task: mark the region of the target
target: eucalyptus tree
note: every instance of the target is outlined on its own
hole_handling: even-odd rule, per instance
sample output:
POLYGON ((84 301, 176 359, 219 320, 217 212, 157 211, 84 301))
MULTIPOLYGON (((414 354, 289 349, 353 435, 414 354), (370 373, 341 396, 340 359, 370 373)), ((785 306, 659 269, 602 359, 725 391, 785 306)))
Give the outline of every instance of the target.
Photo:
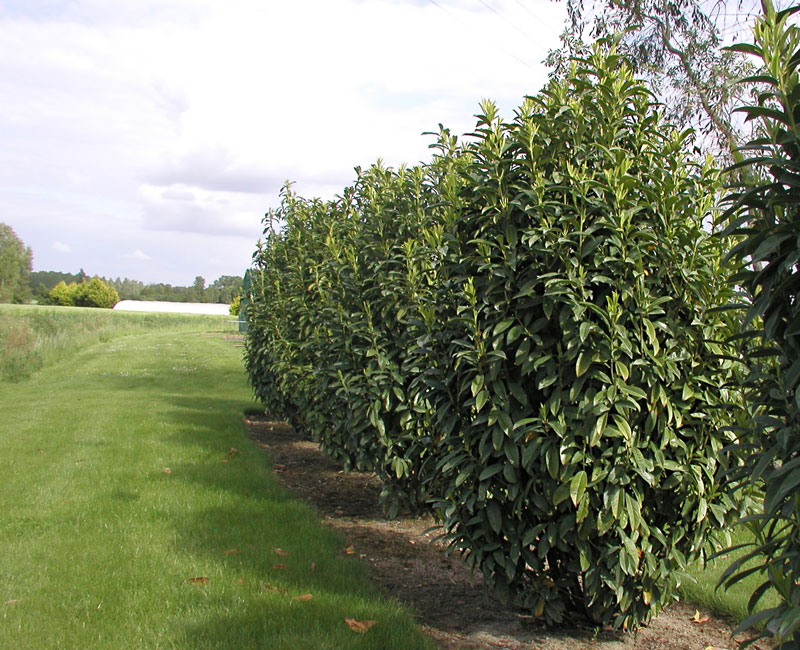
POLYGON ((592 39, 605 35, 621 33, 619 49, 634 65, 636 74, 647 79, 666 108, 668 119, 677 124, 693 127, 702 137, 703 148, 722 160, 731 160, 733 149, 746 140, 745 124, 734 116, 735 108, 744 100, 748 90, 735 82, 751 72, 752 66, 741 53, 723 48, 725 39, 747 28, 747 24, 757 12, 759 5, 751 0, 726 1, 722 0, 635 0, 631 2, 616 0, 567 0, 569 24, 562 50, 551 54, 549 61, 555 63, 579 49, 582 36, 592 39))

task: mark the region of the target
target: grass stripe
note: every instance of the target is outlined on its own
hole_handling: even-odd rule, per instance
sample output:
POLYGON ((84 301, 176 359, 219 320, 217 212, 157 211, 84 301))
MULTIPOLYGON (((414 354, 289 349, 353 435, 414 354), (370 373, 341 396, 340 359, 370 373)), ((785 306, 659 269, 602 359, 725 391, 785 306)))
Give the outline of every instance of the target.
POLYGON ((169 332, 125 337, 80 351, 68 362, 46 368, 24 383, 0 385, 0 548, 0 647, 20 649, 63 648, 426 648, 407 611, 382 597, 368 581, 361 563, 340 553, 344 540, 322 526, 311 509, 293 500, 274 482, 264 451, 248 440, 241 420, 242 411, 252 404, 241 366, 239 349, 218 335, 194 332, 169 332), (345 626, 344 617, 379 620, 367 634, 355 634, 345 626), (205 586, 189 583, 192 577, 209 578, 205 586), (275 546, 290 552, 285 558, 274 555, 275 546), (292 600, 306 592, 314 595, 310 601, 292 600))

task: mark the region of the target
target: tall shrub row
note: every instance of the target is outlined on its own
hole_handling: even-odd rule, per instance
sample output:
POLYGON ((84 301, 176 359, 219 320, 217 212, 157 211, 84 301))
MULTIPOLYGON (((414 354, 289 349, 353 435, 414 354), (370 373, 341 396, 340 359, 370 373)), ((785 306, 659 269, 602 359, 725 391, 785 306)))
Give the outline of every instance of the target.
POLYGON ((252 384, 268 410, 291 418, 346 467, 373 470, 382 478, 387 510, 429 504, 440 518, 446 537, 480 570, 493 590, 552 623, 578 610, 598 624, 634 629, 671 600, 686 565, 703 554, 739 513, 716 479, 739 459, 719 452, 736 439, 722 424, 737 395, 729 391, 737 368, 721 342, 732 333, 722 307, 730 301, 730 268, 722 262, 725 240, 709 236, 703 227, 721 187, 717 172, 689 158, 690 136, 666 125, 646 88, 634 79, 627 63, 606 43, 520 106, 513 121, 504 123, 491 103, 485 102, 474 133, 459 144, 443 128, 431 164, 393 170, 378 165, 359 173, 355 184, 333 201, 304 200, 286 188, 279 210, 269 214, 266 239, 255 254, 246 362, 252 384))
POLYGON ((256 392, 268 410, 286 416, 312 436, 328 454, 340 460, 345 468, 376 471, 384 483, 383 501, 390 516, 402 507, 419 508, 425 499, 422 472, 431 450, 430 410, 419 387, 420 366, 415 341, 422 333, 435 328, 432 309, 441 266, 435 262, 443 256, 445 226, 456 218, 460 157, 452 152, 453 139, 444 131, 441 139, 447 155, 438 155, 430 165, 392 170, 379 164, 358 173, 357 182, 334 201, 305 201, 286 187, 280 208, 268 216, 283 227, 268 230, 265 244, 256 252, 252 301, 249 311, 247 367, 256 392))

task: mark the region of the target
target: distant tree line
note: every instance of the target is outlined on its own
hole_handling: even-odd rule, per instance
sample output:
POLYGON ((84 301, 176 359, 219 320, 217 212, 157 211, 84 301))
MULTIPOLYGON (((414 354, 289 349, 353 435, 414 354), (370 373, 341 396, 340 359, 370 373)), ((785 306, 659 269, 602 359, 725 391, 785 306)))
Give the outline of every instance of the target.
MULTIPOLYGON (((102 281, 115 290, 121 300, 144 300, 180 302, 231 303, 236 296, 240 295, 242 287, 242 277, 223 275, 207 286, 203 276, 197 276, 191 286, 176 286, 166 283, 156 283, 148 284, 129 278, 111 278, 99 277, 102 281)), ((77 274, 52 271, 36 271, 29 274, 29 294, 40 303, 51 302, 51 292, 61 281, 68 286, 72 283, 81 284, 90 280, 82 268, 77 274)))
POLYGON ((231 304, 242 292, 243 278, 238 276, 222 275, 208 286, 203 276, 197 276, 191 286, 175 286, 165 283, 146 284, 129 278, 108 278, 87 275, 82 267, 77 273, 53 271, 32 271, 33 255, 30 247, 25 246, 10 226, 0 222, 0 302, 52 304, 100 306, 111 306, 119 300, 145 300, 179 302, 195 302, 231 304))

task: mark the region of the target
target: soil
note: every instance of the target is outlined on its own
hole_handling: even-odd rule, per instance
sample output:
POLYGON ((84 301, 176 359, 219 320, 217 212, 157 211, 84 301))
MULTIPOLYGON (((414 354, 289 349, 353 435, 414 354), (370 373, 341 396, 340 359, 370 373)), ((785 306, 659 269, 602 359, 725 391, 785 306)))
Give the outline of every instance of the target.
MULTIPOLYGON (((499 603, 488 594, 478 573, 473 573, 457 553, 449 553, 445 545, 436 540, 435 521, 429 516, 401 516, 393 520, 385 519, 378 501, 380 483, 375 475, 357 472, 343 473, 334 461, 322 454, 316 444, 304 438, 286 423, 265 416, 247 415, 245 423, 252 438, 269 451, 277 477, 286 488, 316 508, 324 524, 341 531, 360 559, 368 565, 373 580, 391 597, 410 606, 422 630, 443 650, 577 650, 589 648, 607 650, 734 650, 742 639, 732 639, 732 624, 701 610, 700 623, 694 621, 697 607, 689 603, 677 602, 633 635, 581 625, 549 629, 531 615, 499 603)), ((750 646, 753 650, 768 650, 772 645, 761 640, 750 646)))

